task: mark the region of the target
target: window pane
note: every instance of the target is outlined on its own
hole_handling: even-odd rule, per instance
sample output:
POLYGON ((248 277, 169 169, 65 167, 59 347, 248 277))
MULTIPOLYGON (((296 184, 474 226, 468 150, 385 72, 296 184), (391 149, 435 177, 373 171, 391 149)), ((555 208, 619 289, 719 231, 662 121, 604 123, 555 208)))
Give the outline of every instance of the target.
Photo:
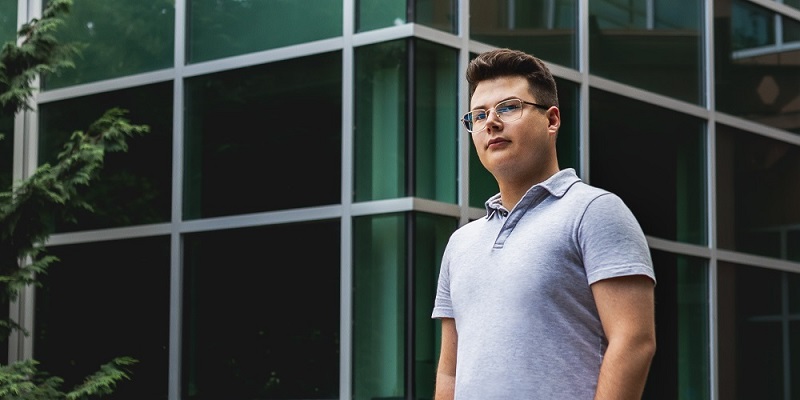
POLYGON ((526 51, 546 61, 569 67, 577 68, 577 40, 576 29, 578 13, 577 0, 532 0, 526 1, 492 0, 470 0, 470 33, 471 39, 500 47, 506 47, 526 51))
POLYGON ((182 392, 189 399, 329 399, 339 395, 340 266, 340 228, 338 222, 325 221, 311 223, 280 225, 187 235, 185 242, 185 262, 184 289, 182 392), (291 262, 277 262, 276 254, 291 255, 291 262), (309 243, 313 243, 314 251, 309 251, 309 243))
POLYGON ((667 239, 698 244, 706 243, 706 212, 704 123, 699 119, 596 89, 591 91, 590 110, 590 161, 591 183, 615 193, 629 206, 647 234, 667 239), (624 109, 624 118, 619 116, 624 109))
POLYGON ((434 382, 441 344, 441 320, 431 318, 438 281, 439 268, 446 244, 450 236, 457 227, 457 219, 421 213, 415 213, 414 262, 415 273, 414 278, 415 314, 415 378, 417 399, 432 399, 434 392, 434 382))
POLYGON ((800 133, 800 114, 796 104, 800 94, 800 65, 796 61, 800 54, 800 22, 783 17, 749 2, 741 0, 716 4, 715 29, 715 66, 716 100, 718 110, 756 122, 795 133, 800 133))
POLYGON ((457 33, 458 27, 458 2, 455 0, 415 0, 415 18, 417 23, 448 32, 457 33))
POLYGON ((342 0, 306 0, 302 1, 284 0, 261 1, 257 0, 220 1, 215 0, 189 0, 187 6, 188 10, 187 33, 187 60, 192 63, 264 50, 334 37, 342 35, 342 0))
POLYGON ((0 115, 0 133, 3 137, 0 140, 0 192, 4 192, 10 190, 13 181, 12 177, 13 171, 14 139, 14 116, 0 115))
POLYGON ((77 223, 65 223, 59 230, 81 230, 164 222, 169 220, 171 200, 172 142, 172 83, 163 83, 43 104, 39 106, 39 163, 53 163, 71 134, 76 130, 85 131, 109 108, 116 106, 130 111, 126 116, 133 124, 150 126, 150 132, 145 135, 128 139, 129 148, 127 152, 110 153, 106 155, 99 179, 93 182, 85 191, 85 198, 95 208, 94 212, 80 212, 77 216, 77 223))
POLYGON ((115 390, 114 399, 167 399, 168 376, 170 257, 168 237, 147 238, 53 247, 49 252, 59 258, 40 279, 44 286, 36 289, 34 358, 41 362, 41 370, 65 379, 64 388, 72 388, 115 357, 130 356, 139 361, 131 367, 131 381, 122 381, 115 390))
POLYGON ((357 13, 356 18, 356 32, 361 32, 381 28, 399 25, 406 23, 406 9, 407 5, 405 0, 356 0, 357 13))
POLYGON ((457 134, 459 130, 457 106, 457 50, 419 40, 416 42, 415 71, 415 128, 416 196, 452 203, 457 203, 457 134))
POLYGON ((189 219, 341 203, 341 53, 334 52, 188 79, 186 99, 185 179, 184 217, 189 219), (285 195, 286 188, 292 188, 292 196, 285 195))
POLYGON ((593 0, 589 2, 590 12, 590 65, 591 73, 610 79, 693 103, 703 103, 703 93, 702 86, 703 2, 694 0, 635 0, 624 2, 612 0, 593 0))
POLYGON ((354 218, 353 224, 354 246, 353 297, 354 316, 353 335, 353 393, 356 400, 379 398, 403 398, 405 390, 405 307, 406 247, 406 220, 405 213, 354 218))
POLYGON ((800 212, 797 206, 800 202, 800 187, 795 183, 800 181, 800 146, 749 133, 723 125, 717 125, 717 161, 718 243, 721 248, 786 259, 791 255, 796 257, 796 246, 792 246, 792 237, 796 245, 800 223, 800 212), (789 252, 794 247, 794 254, 789 252))
MULTIPOLYGON (((561 124, 557 140, 557 146, 559 165, 561 169, 568 168, 574 168, 580 177, 579 128, 579 88, 576 83, 562 79, 556 78, 561 116, 561 124)), ((500 192, 493 177, 482 165, 473 146, 472 137, 461 125, 459 129, 462 140, 470 140, 469 163, 469 205, 473 207, 484 208, 485 201, 491 196, 500 192)))
POLYGON ((64 69, 59 75, 46 77, 45 87, 49 89, 129 75, 172 67, 174 50, 174 2, 161 0, 116 1, 102 0, 82 0, 74 2, 70 13, 65 19, 65 24, 58 29, 57 34, 61 42, 83 43, 87 46, 81 50, 81 56, 75 59, 76 69, 64 69))
POLYGON ((402 197, 406 195, 406 176, 407 72, 407 52, 406 41, 400 40, 356 48, 355 53, 355 100, 356 104, 355 117, 356 128, 354 133, 355 149, 354 173, 355 201, 362 201, 402 197))
POLYGON ((652 255, 658 281, 656 288, 656 335, 658 339, 658 349, 652 363, 643 399, 651 400, 660 399, 669 400, 680 399, 685 400, 710 399, 709 362, 708 291, 708 272, 706 260, 653 250, 652 255))
POLYGON ((788 301, 790 289, 795 289, 788 282, 790 277, 795 283, 798 275, 769 269, 720 262, 718 270, 718 318, 719 336, 719 398, 734 399, 768 398, 773 399, 790 398, 784 391, 785 383, 793 394, 800 390, 797 379, 792 379, 797 352, 791 349, 800 348, 800 339, 796 330, 798 319, 797 314, 790 314, 788 301))
POLYGON ((0 45, 4 44, 7 42, 16 40, 17 26, 17 12, 18 0, 4 0, 0 2, 0 45))

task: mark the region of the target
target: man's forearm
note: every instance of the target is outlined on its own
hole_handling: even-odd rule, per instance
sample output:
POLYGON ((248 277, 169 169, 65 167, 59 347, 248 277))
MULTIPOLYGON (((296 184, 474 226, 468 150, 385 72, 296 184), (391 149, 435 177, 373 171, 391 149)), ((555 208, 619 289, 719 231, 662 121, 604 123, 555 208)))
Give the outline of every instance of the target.
POLYGON ((641 399, 648 374, 649 369, 655 350, 655 345, 653 341, 644 340, 634 344, 610 344, 605 354, 601 367, 596 391, 595 400, 617 399, 621 400, 626 399, 637 400, 641 399))
POLYGON ((435 388, 435 395, 434 400, 453 400, 454 398, 455 377, 453 376, 441 373, 437 373, 435 388))

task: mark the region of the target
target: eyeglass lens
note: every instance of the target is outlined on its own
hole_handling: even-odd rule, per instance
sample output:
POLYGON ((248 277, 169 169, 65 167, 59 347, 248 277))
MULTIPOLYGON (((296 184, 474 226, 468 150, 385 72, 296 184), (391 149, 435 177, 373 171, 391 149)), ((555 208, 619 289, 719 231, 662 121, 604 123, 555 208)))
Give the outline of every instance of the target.
MULTIPOLYGON (((511 122, 520 118, 522 114, 522 101, 518 99, 510 99, 498 103, 494 108, 494 112, 501 121, 506 122, 511 122)), ((467 130, 471 132, 475 132, 483 130, 485 127, 488 116, 489 110, 478 109, 466 113, 462 120, 467 130)))

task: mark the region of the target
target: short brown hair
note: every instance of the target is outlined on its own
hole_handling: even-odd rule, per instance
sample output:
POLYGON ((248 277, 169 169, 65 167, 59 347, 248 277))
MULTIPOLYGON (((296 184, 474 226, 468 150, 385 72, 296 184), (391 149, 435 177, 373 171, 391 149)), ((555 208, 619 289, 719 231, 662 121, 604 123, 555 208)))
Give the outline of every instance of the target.
POLYGON ((547 66, 539 59, 529 54, 519 51, 505 48, 485 52, 479 55, 469 63, 465 74, 469 85, 469 95, 471 99, 478 84, 483 81, 503 77, 520 76, 526 78, 531 94, 535 97, 536 101, 546 106, 558 106, 558 99, 556 83, 547 66))

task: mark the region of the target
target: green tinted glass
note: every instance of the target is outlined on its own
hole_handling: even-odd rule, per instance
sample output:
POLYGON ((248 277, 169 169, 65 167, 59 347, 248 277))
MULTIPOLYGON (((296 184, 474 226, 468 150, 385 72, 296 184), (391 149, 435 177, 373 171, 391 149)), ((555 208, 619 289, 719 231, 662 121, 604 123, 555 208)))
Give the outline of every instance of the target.
POLYGON ((424 25, 448 32, 457 33, 458 27, 457 21, 458 19, 458 1, 454 0, 415 0, 415 22, 424 25))
POLYGON ((18 0, 2 0, 0 3, 0 46, 9 41, 15 41, 17 36, 17 12, 18 0))
POLYGON ((407 42, 402 40, 356 48, 355 54, 355 120, 354 145, 355 159, 354 172, 355 200, 360 201, 404 197, 407 193, 406 183, 407 97, 407 42))
POLYGON ((753 121, 791 132, 800 134, 800 120, 797 116, 796 102, 800 94, 798 79, 800 75, 800 64, 794 61, 800 54, 800 21, 778 16, 773 12, 742 0, 722 3, 715 8, 715 78, 716 102, 718 110, 753 121))
POLYGON ((415 196, 453 203, 457 203, 457 135, 460 131, 458 121, 454 116, 458 115, 457 108, 457 50, 419 40, 415 44, 415 97, 414 101, 415 123, 414 129, 415 149, 415 196))
POLYGON ((403 24, 407 22, 406 0, 356 0, 357 13, 356 18, 356 31, 360 32, 403 24))
POLYGON ((703 2, 694 0, 635 0, 622 3, 614 0, 593 0, 589 2, 591 24, 590 33, 590 69, 593 74, 696 104, 703 103, 702 61, 703 29, 703 2))
POLYGON ((797 236, 800 231, 796 205, 800 203, 800 190, 795 183, 800 181, 800 146, 753 134, 723 125, 717 125, 717 219, 718 245, 722 248, 785 259, 797 256, 797 236))
POLYGON ((704 122, 696 118, 599 90, 591 90, 590 95, 590 172, 592 184, 616 193, 633 211, 646 234, 677 241, 700 244, 706 243, 706 176, 704 122), (619 110, 626 110, 626 118, 619 118, 619 110))
POLYGON ((169 370, 170 259, 169 237, 142 238, 53 247, 49 251, 60 260, 49 268, 47 273, 39 276, 42 287, 37 287, 35 303, 34 359, 41 361, 40 370, 52 375, 64 378, 64 387, 72 388, 82 383, 85 378, 116 357, 129 356, 139 361, 131 367, 131 381, 123 380, 114 387, 114 399, 167 399, 169 370))
POLYGON ((145 135, 128 139, 129 148, 127 152, 107 153, 99 178, 86 189, 85 198, 95 208, 94 212, 78 212, 77 223, 68 223, 59 227, 60 231, 92 229, 164 222, 169 220, 171 203, 172 139, 172 83, 168 82, 43 104, 39 106, 39 163, 54 163, 58 153, 74 130, 86 131, 109 107, 119 107, 129 111, 126 117, 133 124, 150 126, 150 132, 145 135))
POLYGON ((213 0, 189 0, 187 5, 188 9, 187 34, 187 62, 197 62, 254 52, 334 37, 342 35, 342 0, 276 0, 270 1, 254 0, 221 1, 213 0))
POLYGON ((338 220, 296 224, 285 224, 187 235, 185 239, 184 299, 182 339, 183 347, 181 390, 185 399, 331 399, 339 396, 340 330, 340 228, 338 220), (292 255, 290 265, 280 261, 268 254, 292 255), (309 251, 309 243, 313 243, 313 250, 309 251))
POLYGON ((353 254, 354 262, 353 283, 353 395, 356 400, 380 398, 404 398, 405 386, 405 370, 406 282, 406 214, 392 214, 356 218, 353 222, 354 245, 353 254))
POLYGON ((57 32, 58 39, 65 43, 74 43, 84 46, 79 57, 75 59, 76 69, 64 69, 59 75, 47 76, 43 85, 49 89, 118 77, 172 67, 174 50, 174 2, 161 0, 114 1, 102 0, 81 0, 74 2, 70 13, 65 19, 65 23, 57 32))
POLYGON ((341 199, 341 135, 342 93, 341 53, 333 52, 187 79, 184 172, 184 217, 190 219, 340 203, 341 199), (292 196, 285 196, 285 188, 292 188, 292 196))
POLYGON ((544 60, 568 67, 577 68, 577 36, 578 0, 540 0, 518 1, 496 0, 470 0, 470 38, 495 46, 511 48, 528 52, 544 60))
POLYGON ((674 400, 711 399, 709 375, 710 371, 709 347, 708 298, 708 275, 707 260, 658 251, 652 251, 652 257, 658 283, 655 288, 656 304, 656 336, 658 340, 658 350, 652 362, 643 398, 650 400, 674 400))

